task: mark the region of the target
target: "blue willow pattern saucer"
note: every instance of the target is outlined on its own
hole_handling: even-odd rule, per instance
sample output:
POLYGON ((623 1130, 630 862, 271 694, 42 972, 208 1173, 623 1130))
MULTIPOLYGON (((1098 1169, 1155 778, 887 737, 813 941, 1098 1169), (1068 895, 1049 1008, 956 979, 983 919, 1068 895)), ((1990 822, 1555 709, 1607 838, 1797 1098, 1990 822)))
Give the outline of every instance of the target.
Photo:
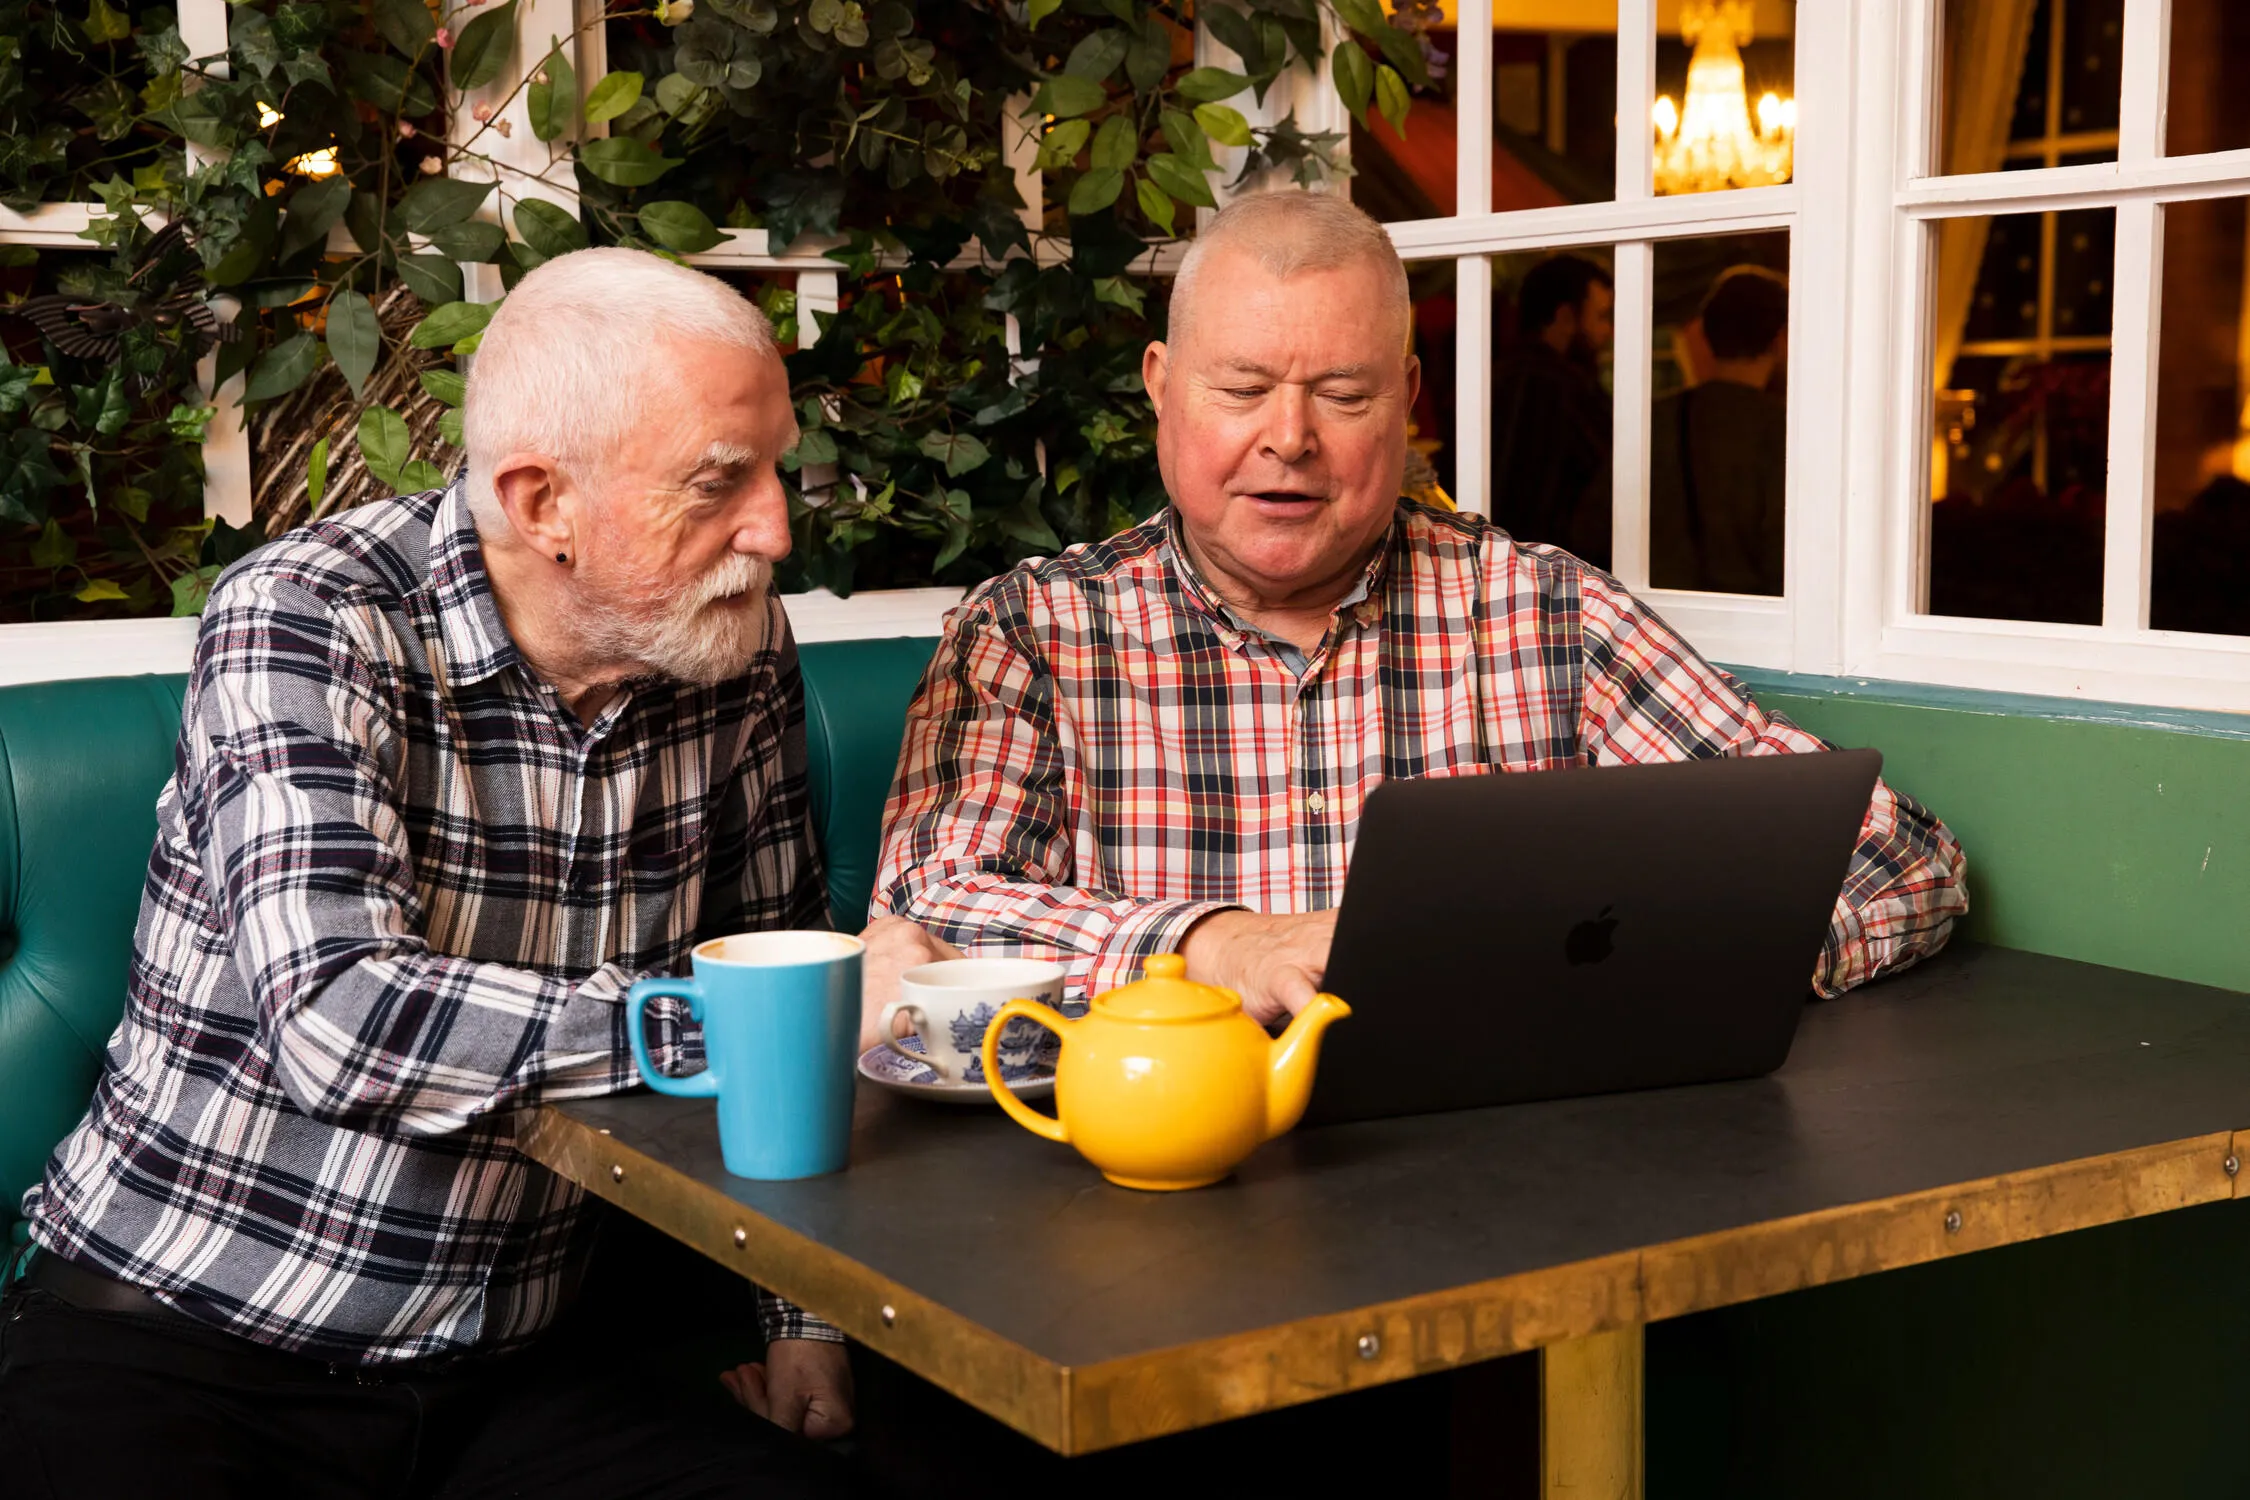
MULTIPOLYGON (((949 1082, 940 1078, 933 1068, 908 1061, 879 1044, 861 1054, 856 1068, 862 1077, 902 1095, 939 1102, 976 1104, 992 1102, 992 1093, 980 1077, 975 1081, 949 1082)), ((1012 1092, 1021 1099, 1038 1100, 1051 1096, 1053 1089, 1054 1047, 1027 1049, 1019 1056, 1003 1051, 1002 1070, 1012 1092)), ((909 1036, 900 1045, 917 1054, 923 1050, 920 1037, 909 1036)))

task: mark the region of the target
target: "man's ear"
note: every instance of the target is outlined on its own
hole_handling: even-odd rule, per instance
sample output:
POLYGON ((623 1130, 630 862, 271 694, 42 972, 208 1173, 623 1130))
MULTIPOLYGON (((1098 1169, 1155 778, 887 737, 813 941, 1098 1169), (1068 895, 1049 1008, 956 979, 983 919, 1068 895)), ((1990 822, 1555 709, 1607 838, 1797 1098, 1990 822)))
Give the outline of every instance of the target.
POLYGON ((1169 348, 1164 342, 1153 341, 1144 349, 1143 368, 1144 385, 1155 414, 1161 419, 1168 383, 1169 373, 1169 348))
POLYGON ((1410 412, 1418 397, 1420 385, 1421 367, 1418 357, 1409 353, 1405 361, 1404 382, 1404 405, 1410 412))
POLYGON ((520 541, 534 552, 547 556, 576 554, 574 531, 564 498, 570 482, 559 466, 546 457, 531 453, 512 453, 495 465, 491 480, 498 503, 520 541))

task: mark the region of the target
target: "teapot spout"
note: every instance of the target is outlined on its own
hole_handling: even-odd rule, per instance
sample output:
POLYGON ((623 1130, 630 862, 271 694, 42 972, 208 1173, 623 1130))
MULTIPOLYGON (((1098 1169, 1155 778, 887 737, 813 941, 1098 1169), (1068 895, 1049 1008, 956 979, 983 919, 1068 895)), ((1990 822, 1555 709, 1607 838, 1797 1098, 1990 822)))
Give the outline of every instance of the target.
POLYGON ((1334 995, 1321 993, 1295 1017, 1281 1035, 1270 1043, 1270 1068, 1268 1081, 1266 1136, 1269 1140, 1290 1130, 1299 1122, 1309 1103, 1322 1036, 1329 1025, 1350 1015, 1350 1006, 1334 995))

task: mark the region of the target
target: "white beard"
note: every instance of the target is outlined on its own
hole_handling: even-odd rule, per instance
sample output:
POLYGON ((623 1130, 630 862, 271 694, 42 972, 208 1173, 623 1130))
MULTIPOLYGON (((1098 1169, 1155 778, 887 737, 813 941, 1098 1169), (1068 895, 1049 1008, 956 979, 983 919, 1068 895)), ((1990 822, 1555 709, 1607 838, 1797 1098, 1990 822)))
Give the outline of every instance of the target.
POLYGON ((581 600, 575 628, 591 652, 604 659, 636 661, 654 675, 707 687, 741 675, 767 643, 771 566, 763 560, 734 553, 692 585, 668 592, 625 591, 639 596, 634 602, 581 600), (721 606, 716 602, 747 594, 752 602, 721 606))

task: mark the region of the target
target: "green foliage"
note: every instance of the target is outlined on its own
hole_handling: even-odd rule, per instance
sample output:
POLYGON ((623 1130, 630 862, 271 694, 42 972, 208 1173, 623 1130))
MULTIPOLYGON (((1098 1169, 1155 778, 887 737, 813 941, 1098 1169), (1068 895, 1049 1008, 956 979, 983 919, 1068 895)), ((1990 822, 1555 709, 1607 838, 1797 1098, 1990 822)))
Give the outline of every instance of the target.
MULTIPOLYGON (((763 229, 773 251, 823 236, 841 276, 842 308, 807 323, 785 281, 757 294, 785 345, 804 441, 786 461, 798 545, 786 581, 837 588, 974 580, 1027 555, 1110 534, 1163 503, 1139 355, 1163 327, 1163 285, 1145 274, 1148 244, 1186 230, 1230 170, 1316 181, 1347 170, 1338 137, 1245 118, 1286 69, 1320 59, 1323 8, 1337 21, 1336 85, 1363 119, 1371 104, 1396 126, 1423 73, 1418 40, 1390 25, 1376 0, 1033 0, 1022 10, 978 0, 616 0, 606 10, 610 71, 580 100, 571 37, 519 36, 516 0, 230 0, 227 57, 189 59, 172 11, 96 1, 0 0, 0 204, 100 198, 108 209, 68 290, 128 302, 146 213, 186 223, 207 282, 236 299, 238 341, 218 346, 219 378, 241 375, 250 412, 289 399, 330 412, 297 457, 316 513, 353 448, 377 482, 402 490, 438 483, 457 457, 415 450, 403 404, 436 403, 444 442, 459 444, 462 377, 450 360, 475 348, 495 304, 469 299, 461 264, 496 265, 504 287, 549 257, 616 242, 685 257, 715 247, 726 229, 763 229), (502 145, 502 116, 480 127, 460 91, 508 81, 523 68, 511 162, 531 136, 554 160, 540 188, 481 161, 502 145), (1030 225, 1005 160, 1022 95, 1043 115, 1044 222, 1030 225), (1225 68, 1175 63, 1198 16, 1237 61, 1225 68)), ((186 329, 137 324, 113 359, 82 361, 11 341, 17 364, 0 368, 0 595, 69 614, 159 613, 199 608, 215 575, 257 534, 203 522, 200 440, 211 419, 186 329)))

